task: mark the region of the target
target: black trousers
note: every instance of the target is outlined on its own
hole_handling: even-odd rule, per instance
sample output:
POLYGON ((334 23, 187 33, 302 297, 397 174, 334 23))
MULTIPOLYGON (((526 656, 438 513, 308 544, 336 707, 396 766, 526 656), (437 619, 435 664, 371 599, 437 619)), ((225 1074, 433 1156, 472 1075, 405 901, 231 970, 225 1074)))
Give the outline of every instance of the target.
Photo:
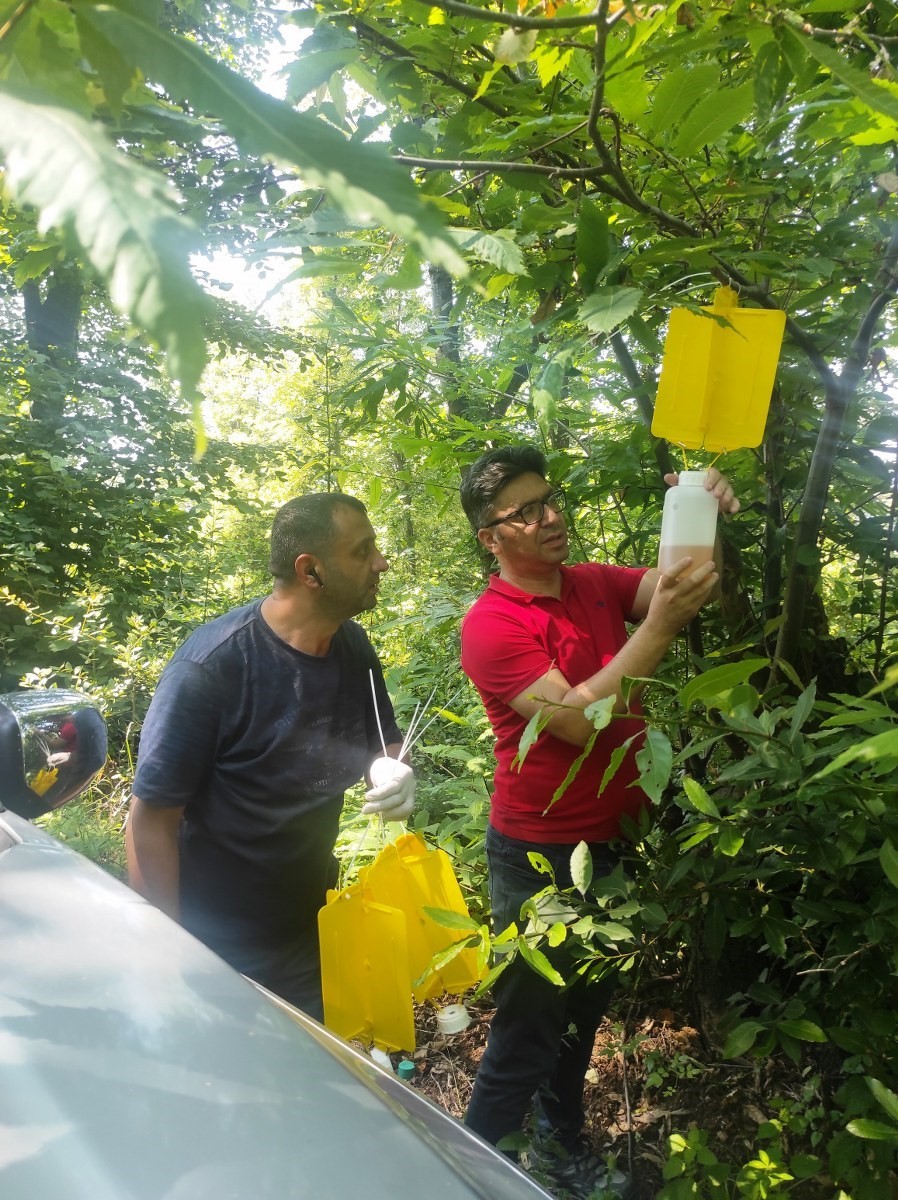
MULTIPOLYGON (((497 1008, 464 1123, 493 1144, 521 1130, 532 1100, 537 1097, 541 1121, 563 1145, 572 1145, 582 1128, 584 1084, 596 1033, 614 989, 613 977, 589 984, 579 979, 563 990, 536 973, 519 955, 495 982, 494 993, 497 1008)), ((559 888, 572 886, 570 859, 575 845, 524 842, 512 839, 488 827, 487 850, 493 929, 498 934, 514 921, 521 930, 520 906, 551 881, 536 871, 527 858, 528 852, 540 852, 552 865, 559 888)), ((590 844, 595 876, 607 875, 616 865, 619 857, 604 843, 590 844)), ((563 944, 547 955, 562 975, 570 972, 571 962, 563 944)))

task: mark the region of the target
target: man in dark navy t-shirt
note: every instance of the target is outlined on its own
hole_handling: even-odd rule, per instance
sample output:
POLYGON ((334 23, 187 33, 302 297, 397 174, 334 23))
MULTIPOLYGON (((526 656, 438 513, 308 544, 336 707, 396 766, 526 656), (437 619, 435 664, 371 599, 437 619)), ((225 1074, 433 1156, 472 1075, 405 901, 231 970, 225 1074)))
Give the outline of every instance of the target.
MULTIPOLYGON (((401 740, 377 658, 363 629, 349 618, 375 605, 380 577, 388 568, 363 505, 352 497, 331 493, 295 498, 277 512, 271 534, 272 593, 198 628, 174 655, 162 675, 143 726, 126 841, 131 885, 244 973, 317 1018, 322 1019, 317 913, 336 878, 335 844, 344 791, 362 778, 382 751, 381 731, 391 757, 398 756, 401 740)), ((414 776, 404 763, 390 782, 367 793, 364 811, 379 812, 388 820, 404 820, 413 806, 414 776)))

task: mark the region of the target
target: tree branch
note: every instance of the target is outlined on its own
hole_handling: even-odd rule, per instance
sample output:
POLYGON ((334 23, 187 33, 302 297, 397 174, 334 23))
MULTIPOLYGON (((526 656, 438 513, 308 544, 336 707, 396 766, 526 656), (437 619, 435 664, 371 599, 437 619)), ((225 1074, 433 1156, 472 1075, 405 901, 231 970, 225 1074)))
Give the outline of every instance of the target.
POLYGON ((364 34, 373 42, 378 43, 381 48, 389 52, 393 57, 409 61, 419 70, 434 77, 469 99, 474 100, 488 110, 499 116, 505 117, 509 115, 508 111, 496 102, 484 96, 477 97, 476 89, 454 76, 423 63, 405 47, 358 17, 352 17, 352 24, 360 34, 364 34))
MULTIPOLYGON (((604 5, 600 3, 591 13, 577 16, 550 18, 531 17, 494 10, 489 10, 455 0, 419 0, 419 2, 451 14, 525 30, 546 30, 582 28, 605 23, 607 17, 600 11, 604 5)), ((617 13, 606 23, 613 24, 620 18, 617 13)), ((627 10, 625 6, 620 12, 625 13, 627 10)))
POLYGON ((592 178, 603 173, 604 167, 563 168, 548 165, 516 162, 476 160, 427 159, 404 155, 393 155, 393 161, 427 170, 471 171, 481 174, 489 172, 501 173, 531 173, 557 178, 586 179, 592 178))

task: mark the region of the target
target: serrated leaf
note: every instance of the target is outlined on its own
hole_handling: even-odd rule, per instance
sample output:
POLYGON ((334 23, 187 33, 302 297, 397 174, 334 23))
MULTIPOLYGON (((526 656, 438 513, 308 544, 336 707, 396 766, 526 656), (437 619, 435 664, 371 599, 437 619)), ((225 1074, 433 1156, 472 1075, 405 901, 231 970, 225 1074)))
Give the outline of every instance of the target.
POLYGON ((616 696, 609 696, 598 699, 585 707, 583 716, 592 723, 595 730, 599 732, 604 729, 611 723, 616 702, 616 696))
POLYGON ((580 307, 578 314, 580 319, 592 332, 609 333, 635 312, 642 298, 641 290, 623 286, 610 286, 596 289, 580 307))
POLYGON ((683 781, 684 790, 689 801, 693 808, 704 815, 712 817, 717 820, 722 817, 715 803, 702 786, 690 777, 686 777, 683 781))
POLYGON ((630 941, 634 940, 634 934, 629 928, 619 923, 611 921, 596 922, 593 927, 593 933, 598 936, 606 938, 613 942, 622 941, 630 941))
POLYGON ((498 268, 503 273, 517 276, 526 274, 527 268, 521 249, 514 241, 512 235, 485 231, 453 230, 452 232, 458 242, 466 251, 498 268))
POLYGON ((291 103, 295 104, 327 82, 334 73, 345 67, 357 58, 358 50, 345 47, 338 49, 322 50, 310 53, 301 51, 299 57, 282 72, 287 81, 286 96, 291 103))
POLYGON ((615 748, 610 756, 608 765, 603 775, 597 794, 600 797, 619 769, 637 735, 634 735, 615 748))
POLYGON ((747 681, 758 671, 770 665, 770 660, 765 658, 748 658, 736 663, 726 664, 703 673, 689 681, 681 690, 679 698, 684 708, 688 708, 700 700, 705 703, 728 692, 738 685, 747 681))
POLYGON ((544 817, 550 810, 563 796, 571 784, 586 760, 591 753, 597 738, 597 733, 592 733, 588 739, 578 756, 573 760, 563 781, 555 791, 549 804, 543 811, 544 817))
POLYGON ((856 761, 871 761, 898 758, 898 728, 871 737, 850 747, 839 755, 811 778, 815 780, 825 777, 856 761))
POLYGON ((0 87, 0 151, 6 160, 6 185, 18 203, 38 209, 40 229, 59 228, 76 242, 108 290, 113 305, 162 349, 171 375, 179 382, 185 395, 194 398, 205 359, 203 320, 210 303, 190 271, 188 257, 198 242, 196 229, 176 212, 175 195, 163 177, 119 153, 97 126, 29 91, 6 84, 0 87))
POLYGON ((530 719, 522 732, 518 745, 517 751, 512 762, 512 766, 520 770, 523 765, 529 751, 536 742, 541 733, 551 718, 551 713, 539 708, 530 719))
POLYGON ((849 88, 858 100, 869 108, 888 117, 893 121, 898 121, 898 98, 871 78, 867 71, 857 68, 837 50, 811 37, 805 37, 791 29, 782 28, 782 36, 785 42, 794 44, 800 51, 809 55, 828 70, 832 76, 849 88))
POLYGON ((592 857, 586 842, 581 840, 574 849, 571 856, 570 865, 573 884, 582 895, 586 895, 593 876, 593 866, 592 857))
POLYGON ((424 201, 406 173, 392 161, 383 147, 350 141, 316 117, 295 111, 291 106, 262 92, 246 79, 203 52, 194 42, 168 34, 140 13, 125 12, 107 5, 84 6, 81 17, 91 23, 151 80, 163 85, 172 95, 186 99, 196 111, 217 116, 244 152, 297 165, 307 183, 321 187, 338 206, 358 220, 373 220, 418 246, 426 257, 454 272, 465 272, 464 264, 444 226, 439 211, 424 201))
POLYGON ((479 929, 479 923, 471 917, 453 910, 447 910, 440 908, 434 908, 425 906, 423 910, 426 915, 437 924, 443 927, 468 933, 476 933, 479 929))
POLYGON ((679 157, 687 157, 701 149, 705 145, 714 144, 720 137, 749 116, 754 106, 754 89, 752 83, 745 83, 736 87, 719 89, 706 96, 693 108, 684 122, 674 145, 674 153, 679 157))
POLYGON ((649 127, 655 132, 661 132, 675 124, 700 100, 714 91, 719 84, 721 71, 717 63, 706 62, 687 66, 680 66, 666 73, 652 94, 652 107, 649 127))
POLYGON ((885 874, 894 887, 898 888, 898 850, 890 839, 886 839, 881 848, 879 854, 879 862, 885 874))
POLYGON ((757 1022, 747 1021, 739 1024, 728 1034, 721 1056, 726 1059, 738 1057, 747 1052, 754 1044, 759 1033, 765 1030, 765 1026, 757 1022))
POLYGON ((520 938, 518 942, 518 948, 522 958, 526 961, 531 968, 558 987, 563 987, 565 982, 563 978, 541 951, 534 947, 529 946, 524 938, 520 938))
POLYGON ((673 754, 671 744, 666 735, 659 729, 649 726, 646 731, 646 742, 636 755, 636 761, 641 773, 638 781, 643 790, 654 802, 658 803, 669 780, 673 762, 673 754))

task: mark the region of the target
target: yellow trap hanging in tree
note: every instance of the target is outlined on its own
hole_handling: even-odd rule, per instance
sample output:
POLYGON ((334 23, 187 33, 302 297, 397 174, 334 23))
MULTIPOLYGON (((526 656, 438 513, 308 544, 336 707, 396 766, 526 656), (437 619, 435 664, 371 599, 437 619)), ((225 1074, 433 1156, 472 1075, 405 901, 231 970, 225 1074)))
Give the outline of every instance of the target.
POLYGON ((703 309, 709 317, 679 307, 672 310, 670 317, 651 432, 685 448, 721 452, 759 445, 762 440, 787 316, 782 310, 740 309, 736 292, 727 286, 716 290, 712 307, 703 309))

